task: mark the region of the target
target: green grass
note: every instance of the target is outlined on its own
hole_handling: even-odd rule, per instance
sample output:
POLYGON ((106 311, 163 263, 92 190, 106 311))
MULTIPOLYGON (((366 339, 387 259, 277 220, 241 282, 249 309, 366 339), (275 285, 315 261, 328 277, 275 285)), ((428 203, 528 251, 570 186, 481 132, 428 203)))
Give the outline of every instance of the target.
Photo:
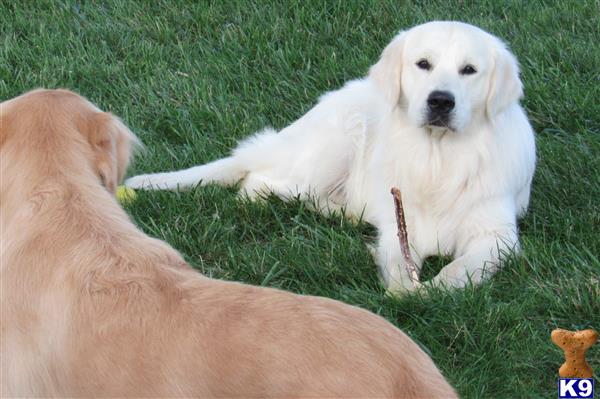
MULTIPOLYGON (((363 75, 398 29, 434 19, 456 19, 476 24, 508 41, 521 63, 526 96, 523 102, 537 133, 538 160, 530 211, 520 225, 524 256, 512 260, 491 281, 474 289, 434 293, 428 298, 413 296, 401 299, 386 298, 364 241, 373 240, 374 229, 364 224, 354 224, 341 217, 326 217, 313 213, 301 203, 286 203, 271 197, 262 205, 237 199, 234 190, 208 186, 186 193, 142 193, 128 211, 144 231, 167 241, 183 253, 189 262, 207 275, 340 299, 380 314, 407 332, 429 353, 464 398, 556 397, 556 372, 564 357, 548 338, 552 328, 600 328, 600 92, 600 22, 598 1, 390 1, 172 2, 168 1, 134 2, 111 0, 103 2, 57 2, 29 1, 0 3, 0 99, 6 99, 38 86, 72 88, 124 119, 148 147, 131 168, 130 174, 180 168, 225 156, 237 141, 268 124, 281 129, 309 109, 323 92, 339 87, 346 80, 363 75)), ((600 344, 589 351, 588 358, 600 378, 600 344)))

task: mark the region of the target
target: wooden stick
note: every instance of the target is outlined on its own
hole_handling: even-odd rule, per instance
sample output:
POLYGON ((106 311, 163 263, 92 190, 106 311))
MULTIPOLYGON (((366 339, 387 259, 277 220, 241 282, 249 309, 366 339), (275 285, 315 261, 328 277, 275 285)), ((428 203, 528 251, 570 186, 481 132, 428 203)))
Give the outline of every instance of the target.
POLYGON ((419 286, 420 284, 417 265, 413 260, 410 254, 409 244, 404 212, 402 202, 401 193, 399 189, 394 186, 391 190, 394 200, 398 230, 398 235, 400 246, 406 265, 406 267, 409 277, 415 286, 419 286))

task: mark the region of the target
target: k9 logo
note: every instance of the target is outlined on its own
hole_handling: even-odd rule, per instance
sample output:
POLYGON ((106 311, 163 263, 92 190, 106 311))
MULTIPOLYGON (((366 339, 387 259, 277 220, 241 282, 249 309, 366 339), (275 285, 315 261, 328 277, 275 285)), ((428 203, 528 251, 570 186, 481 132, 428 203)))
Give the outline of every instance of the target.
POLYGON ((591 378, 586 379, 582 378, 562 378, 558 380, 558 398, 585 398, 589 399, 594 397, 594 380, 591 378))

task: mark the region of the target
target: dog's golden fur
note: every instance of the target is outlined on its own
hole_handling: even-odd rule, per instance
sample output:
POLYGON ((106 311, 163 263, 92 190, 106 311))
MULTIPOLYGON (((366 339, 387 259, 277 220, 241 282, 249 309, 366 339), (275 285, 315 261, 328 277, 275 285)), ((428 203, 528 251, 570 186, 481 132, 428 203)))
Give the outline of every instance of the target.
POLYGON ((430 359, 411 339, 385 320, 366 311, 328 299, 295 295, 276 290, 205 278, 188 266, 175 250, 138 230, 112 196, 127 166, 131 144, 135 137, 115 116, 102 112, 77 94, 62 90, 37 90, 0 104, 1 294, 1 386, 3 396, 115 396, 280 397, 399 397, 448 398, 457 396, 430 359))

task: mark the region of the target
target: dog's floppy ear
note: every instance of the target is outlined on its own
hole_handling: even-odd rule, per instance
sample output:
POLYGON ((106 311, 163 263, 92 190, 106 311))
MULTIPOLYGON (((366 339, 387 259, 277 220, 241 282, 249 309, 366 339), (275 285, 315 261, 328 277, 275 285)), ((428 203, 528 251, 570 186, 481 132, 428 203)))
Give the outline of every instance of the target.
POLYGON ((139 145, 139 141, 135 136, 120 120, 120 119, 109 113, 103 112, 97 112, 92 117, 90 123, 89 138, 94 154, 94 166, 96 171, 107 190, 114 194, 118 185, 124 176, 126 170, 129 163, 133 145, 139 145))
POLYGON ((385 48, 378 62, 370 68, 368 76, 384 94, 388 101, 395 106, 400 97, 401 91, 401 81, 402 59, 403 50, 406 33, 401 31, 385 48))
POLYGON ((501 112, 508 106, 513 103, 518 101, 523 95, 523 87, 519 75, 519 68, 516 58, 507 49, 503 43, 499 43, 496 47, 494 63, 489 85, 486 107, 486 111, 489 119, 501 112))

